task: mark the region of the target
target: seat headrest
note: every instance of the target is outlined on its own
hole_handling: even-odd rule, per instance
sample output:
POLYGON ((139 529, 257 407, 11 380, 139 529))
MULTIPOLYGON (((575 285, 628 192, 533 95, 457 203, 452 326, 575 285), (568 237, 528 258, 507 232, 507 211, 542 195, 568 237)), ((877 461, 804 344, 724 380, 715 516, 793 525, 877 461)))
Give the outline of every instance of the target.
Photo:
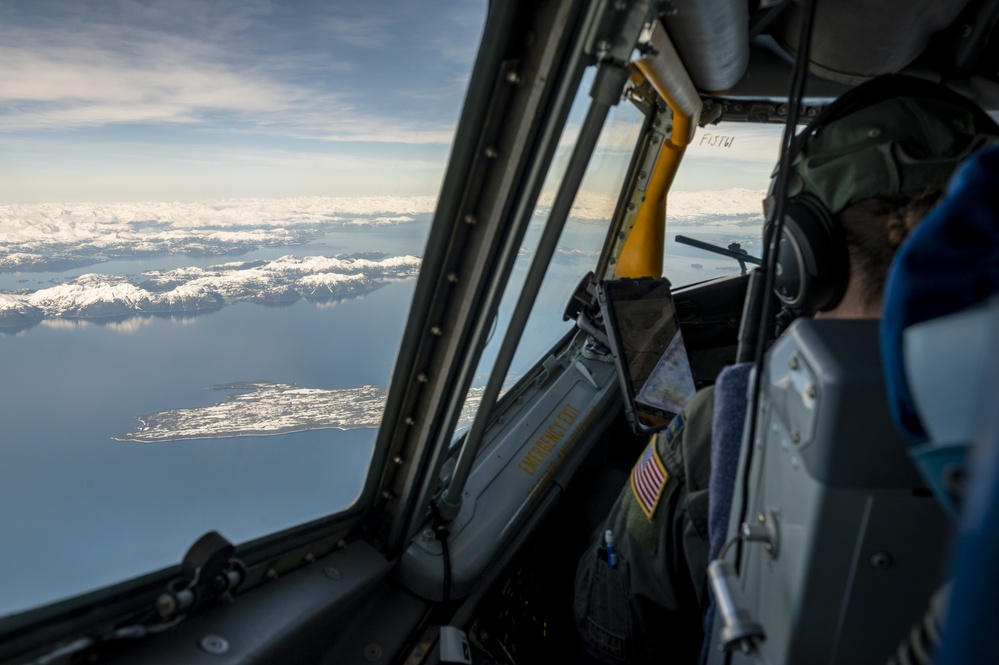
POLYGON ((951 182, 948 194, 938 207, 931 211, 899 249, 887 279, 880 331, 886 386, 892 417, 904 433, 914 442, 925 442, 927 434, 918 414, 905 373, 903 345, 903 331, 909 326, 959 311, 983 302, 999 290, 999 148, 992 147, 977 154, 960 167, 951 182))

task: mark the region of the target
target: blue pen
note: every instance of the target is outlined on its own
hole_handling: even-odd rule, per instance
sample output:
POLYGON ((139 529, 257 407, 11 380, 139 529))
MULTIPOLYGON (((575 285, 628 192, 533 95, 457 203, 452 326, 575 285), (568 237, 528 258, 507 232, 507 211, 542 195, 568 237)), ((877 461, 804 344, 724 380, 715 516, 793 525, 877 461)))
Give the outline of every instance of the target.
POLYGON ((618 560, 616 551, 614 545, 612 530, 606 530, 604 536, 604 540, 607 563, 609 568, 614 569, 617 567, 618 560))

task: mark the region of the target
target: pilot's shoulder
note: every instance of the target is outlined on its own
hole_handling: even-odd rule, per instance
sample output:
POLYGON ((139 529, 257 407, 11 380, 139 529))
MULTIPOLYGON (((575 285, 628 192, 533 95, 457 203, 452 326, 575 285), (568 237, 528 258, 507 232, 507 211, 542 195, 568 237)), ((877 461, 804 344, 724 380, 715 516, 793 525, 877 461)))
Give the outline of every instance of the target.
POLYGON ((673 419, 667 428, 660 432, 657 438, 657 452, 669 470, 696 488, 705 487, 709 476, 714 402, 714 386, 709 386, 698 391, 690 400, 684 410, 673 419))
POLYGON ((704 440, 710 448, 711 432, 714 401, 714 386, 710 386, 697 391, 680 414, 678 413, 658 438, 659 453, 663 454, 681 447, 689 449, 692 443, 696 445, 704 440))

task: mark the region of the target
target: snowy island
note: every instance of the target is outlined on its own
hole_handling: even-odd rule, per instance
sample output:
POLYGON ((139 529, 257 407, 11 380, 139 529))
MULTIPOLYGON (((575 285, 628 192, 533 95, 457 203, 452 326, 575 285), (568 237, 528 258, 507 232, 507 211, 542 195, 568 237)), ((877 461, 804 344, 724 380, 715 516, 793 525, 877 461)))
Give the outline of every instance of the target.
MULTIPOLYGON (((226 256, 268 247, 291 247, 310 242, 330 230, 386 228, 428 219, 436 203, 433 197, 318 197, 270 200, 255 199, 178 203, 79 203, 0 205, 0 272, 17 273, 64 270, 111 261, 160 256, 226 256)), ((40 289, 10 289, 0 292, 0 330, 10 331, 30 327, 45 319, 119 319, 137 316, 187 313, 214 310, 236 302, 289 303, 300 299, 323 300, 349 298, 367 293, 389 282, 417 275, 421 260, 413 256, 390 257, 382 252, 346 255, 299 257, 288 255, 275 260, 225 262, 206 268, 192 267, 143 273, 137 277, 95 272, 69 278, 40 289)))
POLYGON ((149 271, 138 280, 123 276, 95 274, 82 275, 56 286, 24 294, 0 294, 0 328, 25 328, 47 318, 94 319, 156 314, 185 313, 217 309, 236 302, 289 303, 300 299, 321 300, 348 298, 368 293, 391 281, 417 276, 421 261, 414 256, 388 257, 384 255, 363 254, 332 257, 313 256, 301 258, 289 255, 270 261, 232 262, 206 268, 191 267, 165 271, 149 271))
MULTIPOLYGON (((173 409, 137 417, 141 425, 137 429, 114 436, 114 440, 153 443, 195 439, 277 435, 310 430, 332 428, 342 429, 373 428, 379 426, 385 403, 385 392, 376 386, 368 385, 355 388, 326 389, 304 388, 291 384, 256 381, 233 383, 215 386, 215 390, 238 391, 225 400, 208 407, 173 409)), ((462 415, 462 422, 469 421, 481 398, 482 388, 472 388, 462 415)))

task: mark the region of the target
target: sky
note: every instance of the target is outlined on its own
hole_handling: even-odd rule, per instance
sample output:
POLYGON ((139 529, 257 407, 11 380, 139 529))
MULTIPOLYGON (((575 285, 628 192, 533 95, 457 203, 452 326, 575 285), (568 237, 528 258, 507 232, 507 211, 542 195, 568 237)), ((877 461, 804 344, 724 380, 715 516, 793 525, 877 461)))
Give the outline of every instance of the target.
MULTIPOLYGON (((0 3, 0 204, 75 202, 179 201, 317 196, 437 196, 485 17, 486 0, 385 0, 375 3, 322 0, 19 0, 0 3)), ((735 140, 724 140, 733 133, 705 127, 690 147, 674 189, 692 191, 733 187, 765 190, 775 157, 779 127, 741 126, 735 140)), ((636 112, 624 101, 614 110, 622 122, 610 121, 604 143, 625 164, 635 142, 636 112)), ((584 114, 589 84, 585 84, 565 135, 570 143, 584 114)), ((586 186, 600 188, 597 173, 586 186)))
POLYGON ((213 198, 378 195, 436 195, 485 17, 485 0, 382 0, 378 2, 249 0, 27 0, 0 4, 0 203, 63 201, 199 200, 213 198))

